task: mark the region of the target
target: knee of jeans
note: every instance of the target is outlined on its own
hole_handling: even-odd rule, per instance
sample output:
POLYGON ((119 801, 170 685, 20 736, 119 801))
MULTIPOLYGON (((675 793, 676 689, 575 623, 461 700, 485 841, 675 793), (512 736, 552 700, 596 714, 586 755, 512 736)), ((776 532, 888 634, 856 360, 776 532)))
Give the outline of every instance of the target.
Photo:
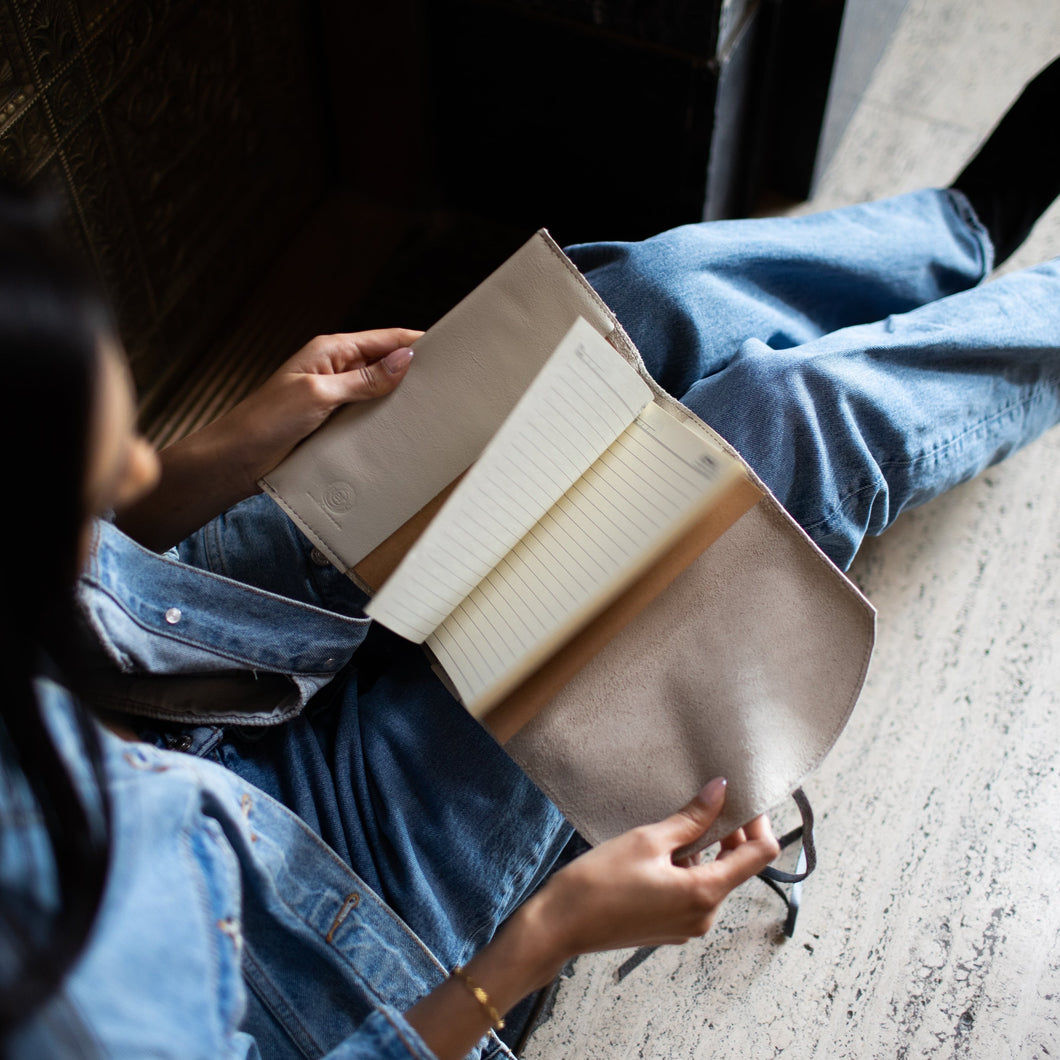
POLYGON ((842 567, 847 567, 866 532, 877 533, 889 522, 889 494, 887 483, 862 432, 857 414, 844 402, 826 363, 800 354, 797 349, 775 350, 755 340, 746 342, 734 362, 716 377, 706 380, 689 395, 689 405, 736 448, 777 499, 825 552, 842 567))
POLYGON ((774 350, 757 340, 747 340, 724 370, 698 382, 685 397, 686 404, 712 426, 741 453, 755 471, 782 500, 796 467, 796 454, 815 438, 817 419, 812 387, 808 386, 806 366, 789 350, 774 350))
POLYGON ((609 258, 588 271, 586 276, 590 283, 637 342, 637 334, 647 322, 657 316, 666 299, 667 293, 654 260, 658 256, 642 244, 623 244, 608 248, 611 252, 609 258))

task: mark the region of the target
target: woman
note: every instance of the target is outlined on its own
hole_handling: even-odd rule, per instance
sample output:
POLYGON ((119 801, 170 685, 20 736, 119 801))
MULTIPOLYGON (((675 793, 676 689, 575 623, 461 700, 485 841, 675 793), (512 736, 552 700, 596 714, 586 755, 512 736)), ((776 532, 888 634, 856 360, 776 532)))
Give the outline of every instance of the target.
MULTIPOLYGON (((182 544, 184 556, 246 564, 250 585, 142 549, 98 516, 114 509, 166 544, 251 490, 256 477, 339 404, 385 394, 409 371, 411 332, 396 330, 317 339, 229 416, 167 453, 163 466, 134 432, 134 401, 113 329, 87 286, 45 243, 36 205, 4 196, 0 253, 0 337, 9 397, 35 411, 31 421, 5 416, 8 452, 25 454, 13 476, 30 538, 43 547, 47 563, 8 565, 4 572, 3 651, 16 688, 5 700, 0 734, 3 1035, 8 1055, 219 1056, 285 1055, 299 1049, 336 1056, 465 1056, 520 997, 549 981, 573 954, 601 948, 680 940, 706 931, 723 896, 773 858, 777 846, 764 819, 731 836, 711 865, 673 865, 670 854, 706 829, 721 807, 724 785, 716 781, 676 817, 598 848, 540 884, 571 833, 555 811, 466 715, 427 685, 416 656, 387 639, 367 642, 356 595, 341 576, 312 564, 310 548, 259 499, 182 544), (123 739, 90 719, 73 689, 106 702, 97 651, 114 653, 126 671, 195 672, 203 698, 216 697, 236 665, 266 669, 278 634, 293 677, 280 679, 309 710, 283 726, 226 733, 215 723, 180 728, 181 738, 210 740, 209 760, 123 739), (251 525, 274 555, 230 547, 251 525), (417 700, 395 725, 401 706, 404 690, 417 700), (267 591, 271 579, 294 591, 284 596, 267 591), (302 818, 271 798, 265 787, 301 811, 302 818)), ((163 746, 176 730, 162 725, 153 742, 163 746)), ((494 1037, 480 1046, 485 1056, 503 1049, 494 1037)))
MULTIPOLYGON (((706 931, 723 896, 775 856, 777 843, 761 817, 725 840, 715 862, 674 865, 673 852, 705 831, 722 805, 724 782, 714 781, 677 815, 604 844, 549 876, 570 831, 551 806, 427 673, 420 655, 359 618, 360 598, 265 498, 246 498, 257 478, 340 404, 388 393, 410 369, 412 332, 397 330, 316 339, 229 416, 164 453, 160 486, 154 458, 132 432, 132 400, 113 334, 82 285, 39 246, 21 204, 8 205, 0 262, 0 341, 11 403, 49 413, 29 425, 1 418, 27 538, 48 563, 11 562, 4 568, 3 651, 16 690, 5 700, 0 738, 3 1036, 12 1056, 64 1055, 427 1057, 494 1056, 504 1047, 483 1036, 518 998, 549 980, 572 953, 678 940, 706 931), (131 743, 94 725, 70 690, 80 686, 93 701, 157 719, 131 743), (166 555, 147 551, 97 515, 113 507, 129 531, 166 555)), ((689 226, 642 243, 575 247, 571 253, 632 334, 655 376, 731 440, 835 562, 848 565, 863 536, 1006 454, 1060 420, 1060 260, 981 286, 999 248, 1011 253, 1057 187, 1056 143, 1030 138, 1050 181, 1009 174, 1006 122, 951 190, 933 190, 808 218, 689 226)))

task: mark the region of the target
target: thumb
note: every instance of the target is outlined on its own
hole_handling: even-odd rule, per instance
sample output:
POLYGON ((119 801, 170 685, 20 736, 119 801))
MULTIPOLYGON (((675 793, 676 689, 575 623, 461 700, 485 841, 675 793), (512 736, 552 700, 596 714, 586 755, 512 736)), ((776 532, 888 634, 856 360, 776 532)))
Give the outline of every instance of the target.
POLYGON ((659 824, 665 838, 665 842, 675 850, 689 847, 706 832, 718 817, 724 804, 727 782, 724 778, 719 777, 712 780, 686 805, 659 824))
POLYGON ((356 401, 367 400, 385 395, 395 389, 404 377, 408 370, 413 358, 413 350, 408 347, 399 347, 373 362, 341 374, 344 384, 344 401, 356 401))

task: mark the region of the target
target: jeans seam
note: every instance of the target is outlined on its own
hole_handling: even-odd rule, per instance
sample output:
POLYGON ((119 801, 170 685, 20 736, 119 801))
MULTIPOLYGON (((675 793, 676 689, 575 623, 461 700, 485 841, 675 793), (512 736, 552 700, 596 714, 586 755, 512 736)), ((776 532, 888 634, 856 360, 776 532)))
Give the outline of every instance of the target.
POLYGON ((1060 381, 1060 375, 1050 381, 1037 383, 1030 392, 1011 402, 991 415, 980 420, 966 430, 909 459, 893 459, 879 465, 883 469, 913 467, 926 459, 936 457, 982 432, 985 428, 1002 420, 1018 410, 1026 408, 1040 401, 1051 386, 1055 387, 1060 381))
POLYGON ((850 503, 855 500, 862 494, 871 490, 878 490, 880 486, 880 481, 874 481, 846 493, 830 507, 826 513, 812 523, 807 523, 802 526, 808 533, 825 527, 831 527, 834 523, 837 515, 844 513, 850 503))
MULTIPOLYGON (((509 874, 503 894, 499 895, 500 900, 495 908, 510 908, 517 890, 526 891, 528 884, 529 870, 540 866, 541 858, 548 845, 540 842, 535 848, 535 856, 527 856, 516 870, 509 874), (517 880, 520 886, 516 886, 517 880)), ((495 933, 500 923, 487 915, 478 926, 467 935, 464 943, 461 964, 469 959, 486 943, 482 940, 485 933, 495 933)))
POLYGON ((913 468, 948 451, 982 433, 987 427, 1016 412, 1042 400, 1050 387, 1055 387, 1060 380, 1059 376, 1037 384, 1031 392, 1011 402, 991 415, 980 420, 972 427, 908 459, 894 458, 876 463, 880 473, 880 480, 874 481, 847 492, 832 505, 825 514, 813 522, 803 525, 807 532, 832 525, 837 515, 846 511, 850 503, 869 490, 879 489, 881 484, 887 487, 886 472, 895 469, 908 469, 913 468))
POLYGON ((219 520, 215 519, 210 521, 204 529, 204 536, 206 537, 207 555, 211 570, 224 576, 228 576, 220 530, 218 525, 219 520))

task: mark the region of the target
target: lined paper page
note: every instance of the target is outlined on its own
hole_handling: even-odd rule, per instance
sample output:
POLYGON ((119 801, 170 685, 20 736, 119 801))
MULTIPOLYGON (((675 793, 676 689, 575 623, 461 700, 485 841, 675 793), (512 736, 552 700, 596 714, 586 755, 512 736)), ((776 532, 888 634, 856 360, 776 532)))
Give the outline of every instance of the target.
POLYGON ((651 399, 651 391, 634 368, 581 317, 558 346, 493 439, 366 610, 369 615, 408 639, 421 643, 530 530, 628 426, 651 399))
POLYGON ((470 711, 479 717, 516 685, 640 573, 701 514, 712 498, 742 471, 736 461, 704 437, 652 403, 515 548, 454 611, 426 642, 470 711))

